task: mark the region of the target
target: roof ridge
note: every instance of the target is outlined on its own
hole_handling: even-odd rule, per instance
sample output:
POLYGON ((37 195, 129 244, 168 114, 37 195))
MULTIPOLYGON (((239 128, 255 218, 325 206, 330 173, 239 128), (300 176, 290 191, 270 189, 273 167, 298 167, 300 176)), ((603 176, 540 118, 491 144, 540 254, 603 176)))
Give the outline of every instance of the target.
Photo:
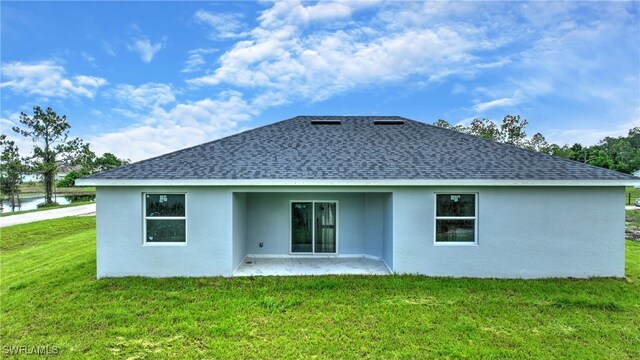
POLYGON ((300 115, 295 118, 306 118, 304 119, 320 118, 344 119, 354 118, 361 119, 370 118, 368 119, 379 118, 391 118, 404 119, 403 117, 396 115, 300 115))

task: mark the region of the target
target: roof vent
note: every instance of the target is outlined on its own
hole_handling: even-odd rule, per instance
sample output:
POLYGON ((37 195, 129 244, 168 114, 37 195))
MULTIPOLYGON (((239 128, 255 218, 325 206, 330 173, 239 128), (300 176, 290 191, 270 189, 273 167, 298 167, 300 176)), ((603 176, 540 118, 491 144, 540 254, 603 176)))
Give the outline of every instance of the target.
POLYGON ((316 119, 311 121, 311 124, 318 125, 338 125, 342 124, 342 121, 338 119, 316 119))
POLYGON ((394 119, 387 119, 383 120, 374 120, 374 125, 400 125, 405 124, 405 121, 404 120, 394 119))

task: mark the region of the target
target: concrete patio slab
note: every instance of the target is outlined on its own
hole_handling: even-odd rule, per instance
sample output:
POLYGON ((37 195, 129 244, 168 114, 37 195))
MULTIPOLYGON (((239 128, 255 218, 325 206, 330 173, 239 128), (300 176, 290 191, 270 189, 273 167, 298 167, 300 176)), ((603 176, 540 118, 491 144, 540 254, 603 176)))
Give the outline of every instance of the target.
POLYGON ((306 257, 255 257, 247 256, 242 263, 236 270, 233 275, 236 276, 288 276, 311 275, 332 275, 343 274, 366 275, 389 275, 390 271, 382 260, 360 257, 355 258, 339 257, 318 258, 306 257))

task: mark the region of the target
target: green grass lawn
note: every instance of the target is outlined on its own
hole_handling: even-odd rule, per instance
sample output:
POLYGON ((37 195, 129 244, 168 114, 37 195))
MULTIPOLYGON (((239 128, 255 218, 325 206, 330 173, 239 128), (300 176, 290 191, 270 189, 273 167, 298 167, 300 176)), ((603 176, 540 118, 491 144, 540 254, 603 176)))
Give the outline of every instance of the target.
POLYGON ((634 204, 635 200, 635 199, 640 198, 640 188, 637 189, 633 187, 626 187, 625 190, 625 205, 630 205, 634 204))
POLYGON ((95 217, 76 217, 1 228, 0 340, 3 346, 56 346, 62 358, 247 358, 357 358, 410 358, 441 357, 640 359, 640 243, 627 241, 627 279, 602 279, 494 280, 431 278, 419 276, 348 276, 237 278, 188 278, 154 279, 145 278, 95 279, 95 217))

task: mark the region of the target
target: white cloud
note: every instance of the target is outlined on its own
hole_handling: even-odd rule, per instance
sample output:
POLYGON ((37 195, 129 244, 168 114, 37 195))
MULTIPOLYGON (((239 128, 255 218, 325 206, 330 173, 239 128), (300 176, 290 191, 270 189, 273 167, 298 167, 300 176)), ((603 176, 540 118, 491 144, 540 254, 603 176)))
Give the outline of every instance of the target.
POLYGON ((349 2, 320 2, 316 4, 308 6, 304 6, 304 4, 297 1, 276 2, 273 7, 263 12, 259 18, 263 27, 273 29, 291 25, 302 25, 317 21, 331 21, 349 17, 356 8, 371 6, 374 2, 360 2, 355 1, 349 2))
POLYGON ((612 128, 610 124, 605 124, 605 127, 593 128, 554 129, 550 130, 544 134, 547 140, 551 143, 562 145, 566 144, 571 145, 575 143, 579 143, 586 146, 594 145, 606 137, 614 137, 627 136, 629 131, 631 128, 640 126, 640 117, 629 122, 619 124, 612 128))
POLYGON ((112 44, 106 41, 102 40, 102 47, 105 52, 110 56, 113 57, 117 57, 117 55, 112 44))
POLYGON ((194 49, 189 51, 187 61, 186 59, 184 68, 180 71, 184 73, 195 72, 201 70, 202 66, 206 64, 205 55, 211 54, 219 50, 212 48, 200 48, 194 49))
POLYGON ((84 51, 83 50, 80 54, 83 59, 90 64, 95 67, 95 58, 91 55, 88 53, 84 51))
POLYGON ((287 104, 289 101, 286 93, 277 91, 267 91, 255 96, 251 102, 252 106, 258 109, 263 109, 271 107, 276 107, 287 104))
POLYGON ((80 87, 82 87, 88 89, 92 88, 96 89, 106 84, 106 82, 104 79, 97 77, 81 75, 74 77, 76 84, 80 87))
POLYGON ((172 88, 170 85, 158 83, 147 83, 137 87, 126 84, 121 84, 112 89, 110 92, 113 96, 121 102, 132 106, 139 109, 149 107, 155 107, 175 102, 175 96, 172 88))
MULTIPOLYGON (((20 116, 20 112, 16 112, 12 113, 9 113, 5 116, 0 117, 0 133, 7 135, 8 139, 14 141, 19 150, 20 156, 28 156, 31 152, 33 148, 34 144, 32 140, 19 134, 14 132, 12 128, 16 126, 19 127, 23 127, 19 121, 20 116)), ((27 114, 30 116, 33 114, 27 114)))
POLYGON ((473 106, 473 110, 477 113, 485 112, 487 110, 499 107, 505 107, 517 105, 520 101, 516 96, 509 98, 502 98, 489 101, 485 102, 479 103, 473 106))
POLYGON ((242 17, 242 14, 228 13, 214 13, 201 9, 194 14, 194 20, 199 23, 209 26, 212 30, 210 37, 214 39, 224 39, 244 37, 248 35, 245 24, 241 21, 242 17))
MULTIPOLYGON (((594 144, 603 137, 625 135, 628 128, 640 124, 636 110, 640 104, 640 77, 638 70, 640 63, 638 56, 629 56, 630 52, 637 55, 640 32, 636 20, 625 19, 625 5, 617 3, 598 4, 593 2, 586 8, 580 8, 586 4, 570 3, 539 4, 530 2, 522 5, 522 13, 531 23, 525 23, 532 31, 520 52, 511 55, 508 76, 503 76, 486 86, 486 91, 493 98, 508 98, 507 94, 520 93, 515 99, 522 109, 529 109, 527 115, 533 122, 537 119, 545 121, 563 121, 571 130, 542 130, 550 140, 560 143, 575 143, 594 144), (568 104, 562 109, 556 108, 560 103, 568 104), (635 119, 635 125, 633 121, 625 123, 625 119, 635 119), (549 100, 555 105, 549 107, 549 100)), ((472 108, 477 110, 478 104, 472 108)))
POLYGON ((201 86, 215 86, 223 84, 260 90, 269 94, 282 93, 287 101, 302 100, 320 101, 359 86, 402 81, 412 76, 421 76, 432 81, 438 81, 456 74, 471 74, 479 70, 469 65, 478 61, 473 55, 474 51, 493 47, 482 32, 470 27, 441 26, 395 29, 382 23, 353 24, 346 22, 343 28, 322 31, 323 26, 336 27, 335 19, 347 20, 360 8, 372 4, 354 2, 322 3, 306 6, 297 2, 278 2, 261 14, 259 27, 251 31, 251 39, 238 42, 234 47, 219 58, 220 65, 213 73, 191 79, 190 83, 201 86), (306 35, 303 29, 312 22, 322 29, 306 35))
POLYGON ((138 53, 142 61, 146 63, 150 63, 153 59, 156 53, 158 53, 164 46, 164 39, 160 42, 153 44, 146 36, 141 38, 137 38, 133 40, 133 43, 127 44, 128 50, 134 52, 138 53))
POLYGON ((112 112, 117 114, 137 121, 140 120, 144 119, 144 114, 139 113, 141 112, 133 111, 128 109, 116 107, 111 109, 112 112))
POLYGON ((159 155, 226 136, 244 129, 242 124, 258 113, 242 98, 242 94, 234 91, 222 92, 216 99, 207 98, 194 102, 177 104, 168 111, 158 107, 151 110, 138 124, 121 130, 92 137, 88 139, 96 153, 111 152, 120 157, 130 158, 135 161, 159 155))
POLYGON ((15 62, 3 63, 1 67, 2 75, 4 81, 0 84, 0 88, 7 88, 17 93, 40 96, 65 98, 75 96, 93 98, 99 88, 107 84, 107 82, 104 78, 85 75, 79 75, 67 77, 64 67, 52 61, 47 60, 33 63, 15 62))
POLYGON ((451 93, 454 95, 463 94, 467 92, 467 88, 463 84, 457 83, 453 86, 451 93))

